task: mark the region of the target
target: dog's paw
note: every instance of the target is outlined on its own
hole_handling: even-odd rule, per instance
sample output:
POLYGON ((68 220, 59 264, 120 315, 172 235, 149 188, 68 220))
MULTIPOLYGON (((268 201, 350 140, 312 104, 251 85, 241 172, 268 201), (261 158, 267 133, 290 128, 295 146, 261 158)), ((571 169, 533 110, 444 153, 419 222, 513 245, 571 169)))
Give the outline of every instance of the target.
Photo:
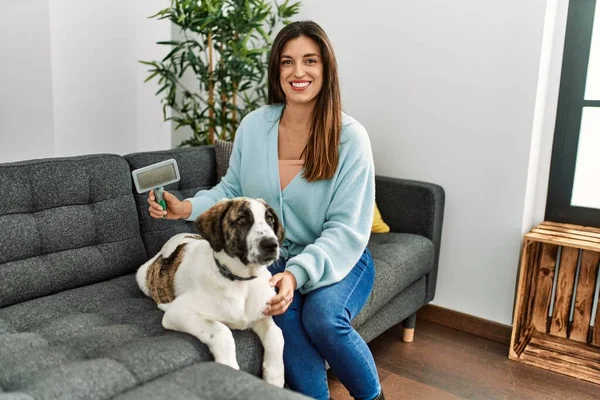
POLYGON ((272 385, 281 388, 284 386, 285 381, 283 364, 279 365, 271 365, 263 364, 263 380, 272 385))

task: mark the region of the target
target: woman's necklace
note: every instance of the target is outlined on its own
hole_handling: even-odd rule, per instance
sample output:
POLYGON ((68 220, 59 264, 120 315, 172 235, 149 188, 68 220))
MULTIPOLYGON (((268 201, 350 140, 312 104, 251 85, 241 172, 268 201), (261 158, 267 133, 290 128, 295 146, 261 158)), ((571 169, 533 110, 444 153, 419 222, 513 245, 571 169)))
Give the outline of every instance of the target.
POLYGON ((284 129, 285 134, 285 138, 286 146, 294 148, 296 140, 291 137, 288 130, 286 129, 284 129))
MULTIPOLYGON (((307 141, 309 135, 307 135, 292 131, 289 127, 284 124, 280 124, 280 130, 282 138, 285 144, 285 147, 289 149, 294 152, 296 151, 295 146, 297 144, 301 145, 307 141)), ((303 154, 306 149, 307 142, 302 152, 303 154)), ((300 158, 302 155, 300 153, 300 158)))

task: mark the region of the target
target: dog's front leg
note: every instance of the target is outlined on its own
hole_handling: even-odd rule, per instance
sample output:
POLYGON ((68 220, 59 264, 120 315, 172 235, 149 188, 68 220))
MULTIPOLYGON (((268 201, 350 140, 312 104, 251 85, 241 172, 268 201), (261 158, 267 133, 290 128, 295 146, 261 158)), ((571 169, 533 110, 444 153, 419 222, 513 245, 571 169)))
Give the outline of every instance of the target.
POLYGON ((276 325, 271 317, 267 317, 256 321, 251 327, 253 331, 257 334, 264 348, 263 367, 263 379, 267 382, 278 387, 283 387, 284 383, 284 372, 283 353, 284 341, 281 329, 276 325))
POLYGON ((231 330, 225 325, 219 322, 207 319, 190 309, 182 308, 172 304, 167 309, 162 321, 164 328, 189 334, 195 336, 202 342, 207 345, 214 357, 216 362, 229 366, 239 371, 239 366, 236 359, 236 353, 235 342, 231 330))

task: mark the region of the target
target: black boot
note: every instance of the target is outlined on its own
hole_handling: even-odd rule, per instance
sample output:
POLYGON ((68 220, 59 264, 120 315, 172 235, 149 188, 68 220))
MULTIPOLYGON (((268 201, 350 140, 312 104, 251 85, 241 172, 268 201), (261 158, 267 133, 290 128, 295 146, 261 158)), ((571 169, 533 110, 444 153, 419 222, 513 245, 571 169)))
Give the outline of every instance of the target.
POLYGON ((380 393, 374 400, 385 400, 384 395, 382 390, 380 393))
MULTIPOLYGON (((373 400, 385 400, 383 393, 383 391, 373 400)), ((329 400, 333 400, 330 396, 329 400)))

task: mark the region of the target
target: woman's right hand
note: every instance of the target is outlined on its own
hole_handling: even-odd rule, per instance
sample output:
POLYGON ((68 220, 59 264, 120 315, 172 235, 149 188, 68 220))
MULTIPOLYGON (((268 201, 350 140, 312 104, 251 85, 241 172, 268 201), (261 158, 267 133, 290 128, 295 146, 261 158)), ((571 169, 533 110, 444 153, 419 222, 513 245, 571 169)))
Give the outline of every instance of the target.
POLYGON ((165 190, 163 196, 168 210, 163 210, 160 204, 157 203, 155 198, 154 191, 151 190, 148 197, 149 210, 151 217, 159 219, 163 218, 171 220, 184 219, 189 217, 192 211, 190 202, 186 200, 182 201, 175 196, 165 190))

